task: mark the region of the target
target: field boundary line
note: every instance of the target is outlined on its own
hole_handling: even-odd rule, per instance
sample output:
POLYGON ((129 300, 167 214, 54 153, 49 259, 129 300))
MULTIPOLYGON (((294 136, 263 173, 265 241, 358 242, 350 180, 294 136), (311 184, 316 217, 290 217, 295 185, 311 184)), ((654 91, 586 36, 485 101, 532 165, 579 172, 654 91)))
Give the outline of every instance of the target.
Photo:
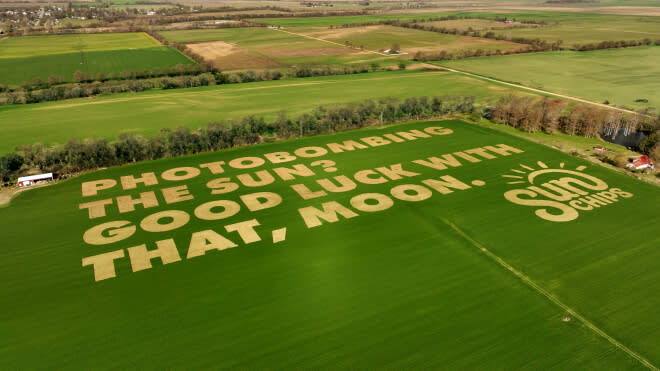
POLYGON ((442 218, 440 219, 463 238, 477 248, 490 259, 494 261, 502 267, 509 271, 538 293, 542 295, 574 317, 581 321, 587 327, 619 349, 625 352, 630 356, 635 359, 648 368, 655 371, 659 371, 660 369, 643 357, 624 345, 614 338, 599 328, 577 312, 537 284, 530 278, 510 265, 501 258, 487 249, 481 244, 472 238, 464 232, 453 223, 446 219, 442 218))
MULTIPOLYGON (((278 31, 279 31, 298 36, 308 38, 314 40, 320 41, 340 46, 344 48, 348 48, 346 45, 339 43, 307 35, 292 32, 281 29, 272 29, 278 31)), ((366 52, 388 57, 392 55, 370 50, 364 49, 363 48, 362 52, 366 52)))
POLYGON ((526 90, 534 92, 571 100, 596 106, 633 114, 639 115, 639 113, 637 112, 592 101, 577 97, 552 92, 545 90, 530 87, 523 85, 508 82, 494 78, 489 77, 465 71, 452 68, 440 64, 436 65, 452 72, 497 83, 526 90))

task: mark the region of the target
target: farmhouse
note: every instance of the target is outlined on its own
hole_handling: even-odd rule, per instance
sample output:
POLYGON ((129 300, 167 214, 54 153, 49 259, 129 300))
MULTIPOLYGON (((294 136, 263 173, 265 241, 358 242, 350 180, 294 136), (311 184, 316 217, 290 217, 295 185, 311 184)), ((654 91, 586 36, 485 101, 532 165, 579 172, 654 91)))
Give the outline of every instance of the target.
POLYGON ((626 165, 627 168, 635 170, 652 169, 654 169, 654 163, 648 156, 644 155, 634 160, 630 163, 626 165))
POLYGON ((18 182, 19 187, 30 186, 35 184, 39 182, 42 182, 47 181, 45 182, 51 181, 54 179, 52 173, 46 173, 42 174, 23 177, 18 178, 17 184, 18 182))

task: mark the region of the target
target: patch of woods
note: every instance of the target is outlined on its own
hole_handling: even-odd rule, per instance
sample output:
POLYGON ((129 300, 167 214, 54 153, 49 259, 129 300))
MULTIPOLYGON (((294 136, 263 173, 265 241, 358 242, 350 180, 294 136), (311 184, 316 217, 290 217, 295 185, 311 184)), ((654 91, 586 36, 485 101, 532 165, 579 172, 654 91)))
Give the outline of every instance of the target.
MULTIPOLYGON (((487 109, 486 117, 495 123, 508 125, 528 133, 541 132, 548 134, 561 133, 590 138, 605 137, 609 136, 613 139, 622 130, 626 135, 638 131, 649 133, 640 143, 637 150, 644 154, 649 155, 655 162, 660 162, 660 119, 642 115, 623 112, 594 106, 578 105, 571 106, 565 101, 549 98, 537 99, 525 97, 508 96, 501 99, 491 107, 487 109)), ((628 161, 628 157, 622 156, 609 157, 605 154, 601 154, 601 160, 622 168, 628 161)))
POLYGON ((71 139, 62 145, 46 145, 39 143, 18 147, 15 152, 0 157, 0 178, 4 182, 12 181, 21 174, 29 172, 51 172, 61 175, 69 173, 148 160, 180 156, 293 138, 331 133, 386 123, 425 118, 444 114, 473 112, 475 98, 471 96, 447 96, 434 98, 425 97, 401 99, 390 98, 333 106, 321 106, 296 118, 290 118, 281 111, 274 120, 267 121, 262 117, 248 116, 238 120, 227 120, 213 122, 194 130, 181 126, 173 130, 164 128, 154 136, 145 136, 132 133, 122 133, 113 141, 97 138, 71 139))

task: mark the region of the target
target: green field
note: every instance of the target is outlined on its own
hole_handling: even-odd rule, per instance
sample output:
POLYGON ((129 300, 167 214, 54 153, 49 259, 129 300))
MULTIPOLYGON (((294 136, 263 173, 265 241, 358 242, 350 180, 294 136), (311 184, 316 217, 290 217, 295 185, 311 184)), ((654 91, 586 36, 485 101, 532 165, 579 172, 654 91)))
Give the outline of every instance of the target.
POLYGON ((122 70, 149 70, 159 67, 172 67, 178 64, 195 64, 191 60, 172 48, 163 46, 145 33, 119 33, 115 34, 96 34, 33 36, 11 37, 0 41, 0 84, 18 85, 24 82, 29 82, 36 77, 46 80, 50 75, 55 75, 67 81, 72 81, 74 72, 79 71, 91 74, 99 72, 119 74, 122 70))
POLYGON ((660 361, 660 319, 657 315, 660 251, 658 230, 660 198, 657 188, 517 137, 457 121, 404 124, 112 168, 20 194, 9 207, 1 209, 0 270, 2 307, 0 368, 122 369, 127 368, 275 368, 564 369, 647 369, 644 359, 656 366, 660 361), (511 203, 503 195, 530 186, 526 174, 547 168, 531 178, 535 185, 569 176, 587 181, 593 189, 619 188, 628 195, 591 211, 581 211, 572 221, 554 222, 535 215, 536 208, 511 203), (327 144, 397 133, 432 128, 437 135, 309 158, 239 170, 237 159, 312 147, 329 148, 327 144), (370 176, 386 183, 357 185, 354 189, 305 200, 291 186, 298 183, 318 192, 324 179, 342 175, 355 180, 359 170, 379 169, 370 176), (446 169, 432 169, 415 160, 503 144, 524 152, 491 153, 476 163, 463 158, 446 169), (124 190, 120 185, 83 198, 81 183, 143 174, 153 171, 159 184, 124 190), (271 184, 212 195, 206 183, 223 176, 235 182, 264 169, 276 178, 271 184), (353 216, 315 226, 302 210, 320 209, 325 202, 337 202, 353 216), (155 191, 158 206, 119 213, 114 198, 155 191), (121 239, 112 243, 90 231, 97 225, 120 220, 137 227, 136 233, 108 233, 121 239), (188 214, 191 221, 169 231, 151 232, 153 213, 177 210, 177 219, 162 218, 162 226, 188 214), (125 255, 114 261, 96 283, 93 266, 83 266, 82 259, 112 252, 125 255), (282 202, 266 209, 249 211, 244 203, 255 191, 281 195, 282 202), (273 169, 305 164, 314 175, 283 181, 273 169), (201 163, 225 161, 225 172, 214 175, 206 168, 188 180, 169 180, 171 175, 195 174, 201 163), (182 185, 193 197, 166 205, 161 190, 182 185), (108 199, 107 215, 91 219, 80 204, 108 199), (153 251, 158 240, 161 251, 170 251, 166 266, 159 259, 139 260, 141 245, 153 251), (221 200, 231 208, 200 212, 208 202, 221 200), (455 188, 428 188, 432 179, 452 182, 455 188), (325 173, 317 160, 332 160, 338 171, 325 173), (386 170, 397 163, 407 172, 400 179, 386 170), (251 228, 236 230, 236 223, 250 222, 251 228), (163 173, 177 167, 189 167, 184 172, 163 173), (219 215, 237 205, 236 214, 219 215))
POLYGON ((349 42, 356 47, 363 46, 368 50, 387 50, 394 44, 398 44, 402 52, 409 53, 408 57, 412 59, 414 52, 438 52, 443 50, 451 53, 469 49, 498 50, 504 51, 524 49, 528 46, 510 42, 452 35, 413 29, 383 25, 372 26, 343 29, 311 28, 296 28, 291 30, 307 35, 339 43, 349 42))
MULTIPOLYGON (((264 67, 297 65, 302 63, 317 64, 343 64, 360 63, 364 64, 375 62, 390 64, 398 63, 385 56, 368 53, 338 45, 286 32, 257 27, 250 28, 236 28, 205 30, 165 31, 161 33, 168 41, 189 43, 197 42, 221 41, 237 46, 250 53, 228 54, 215 61, 219 68, 225 70, 236 70, 236 64, 245 66, 255 64, 255 60, 264 59, 261 63, 264 67), (237 63, 237 59, 244 63, 237 63)), ((208 60, 213 60, 213 55, 202 53, 208 60)), ((255 68, 259 68, 260 64, 256 63, 255 68)))
POLYGON ((15 146, 40 142, 47 144, 62 143, 73 137, 80 138, 97 137, 114 138, 123 131, 145 134, 153 134, 165 127, 172 128, 182 125, 195 129, 212 121, 218 121, 228 118, 241 118, 253 114, 274 118, 278 111, 285 110, 290 116, 305 113, 320 105, 351 102, 388 97, 404 97, 458 95, 473 95, 481 99, 495 99, 514 90, 480 80, 444 72, 405 72, 375 73, 325 77, 215 86, 174 91, 152 91, 135 94, 124 94, 80 100, 74 100, 17 106, 0 107, 0 154, 13 150, 15 146))
POLYGON ((553 42, 559 40, 563 41, 562 47, 571 48, 576 44, 597 43, 603 41, 632 40, 641 40, 647 38, 654 40, 660 39, 660 18, 656 17, 609 15, 600 14, 545 12, 536 11, 520 12, 509 12, 497 11, 497 13, 455 13, 459 15, 465 15, 489 17, 506 17, 520 21, 524 20, 545 21, 550 25, 536 28, 517 28, 493 31, 497 34, 510 37, 538 38, 553 42))
POLYGON ((458 60, 438 62, 437 64, 459 69, 507 81, 520 83, 529 86, 599 102, 607 100, 612 104, 635 108, 650 107, 660 107, 660 63, 660 47, 635 47, 637 48, 615 49, 585 52, 573 52, 569 51, 458 60), (637 103, 636 99, 648 99, 648 103, 637 103))
POLYGON ((30 36, 10 37, 0 43, 0 58, 13 58, 28 57, 52 54, 68 54, 74 52, 79 52, 82 48, 83 52, 147 48, 159 46, 159 43, 145 33, 107 33, 105 34, 76 34, 62 35, 30 36))
POLYGON ((118 75, 125 70, 141 71, 146 69, 150 70, 159 67, 172 67, 178 64, 194 64, 191 60, 172 48, 164 46, 153 47, 130 50, 94 51, 84 53, 56 54, 19 58, 0 58, 0 82, 9 85, 18 85, 24 82, 30 82, 33 78, 38 77, 45 81, 52 75, 56 75, 67 81, 72 81, 75 71, 81 71, 93 75, 99 72, 103 72, 107 75, 113 73, 118 75))
POLYGON ((409 21, 415 19, 429 19, 440 14, 434 14, 425 13, 423 14, 390 14, 376 15, 354 16, 311 17, 299 18, 260 18, 252 19, 251 22, 260 23, 285 27, 307 27, 330 26, 340 26, 346 24, 374 23, 387 20, 392 20, 409 21))

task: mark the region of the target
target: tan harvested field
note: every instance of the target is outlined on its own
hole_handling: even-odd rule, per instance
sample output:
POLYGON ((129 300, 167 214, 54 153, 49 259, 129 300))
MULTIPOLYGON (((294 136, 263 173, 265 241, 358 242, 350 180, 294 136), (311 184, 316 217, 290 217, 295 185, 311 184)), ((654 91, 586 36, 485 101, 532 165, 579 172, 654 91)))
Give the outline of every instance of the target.
POLYGON ((200 55, 206 59, 213 62, 214 66, 222 70, 234 70, 260 68, 280 67, 284 65, 267 57, 257 53, 252 52, 244 48, 239 47, 233 44, 221 41, 208 42, 192 43, 186 45, 194 52, 200 55))

